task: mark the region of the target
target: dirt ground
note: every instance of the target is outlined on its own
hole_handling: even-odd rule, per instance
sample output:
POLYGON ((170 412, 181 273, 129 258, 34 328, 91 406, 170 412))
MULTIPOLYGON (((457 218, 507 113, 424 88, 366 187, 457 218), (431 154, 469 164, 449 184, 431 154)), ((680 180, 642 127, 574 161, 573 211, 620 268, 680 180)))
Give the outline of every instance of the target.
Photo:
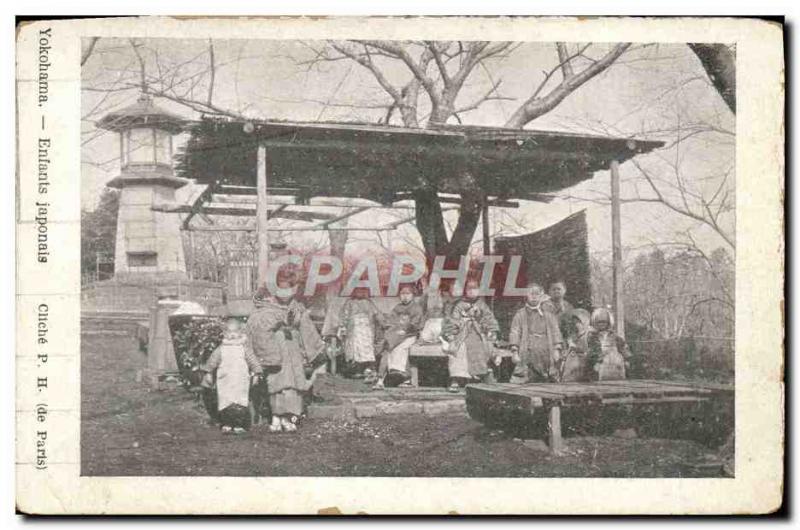
POLYGON ((199 400, 180 387, 156 392, 134 378, 146 360, 131 337, 86 335, 82 343, 82 419, 81 426, 82 474, 112 476, 150 475, 271 476, 467 476, 502 477, 676 477, 716 476, 717 469, 706 464, 714 450, 690 441, 610 437, 567 437, 567 454, 553 457, 538 441, 518 439, 499 431, 492 431, 464 415, 397 415, 347 421, 304 419, 297 434, 271 434, 261 426, 242 436, 224 435, 210 424, 199 400))

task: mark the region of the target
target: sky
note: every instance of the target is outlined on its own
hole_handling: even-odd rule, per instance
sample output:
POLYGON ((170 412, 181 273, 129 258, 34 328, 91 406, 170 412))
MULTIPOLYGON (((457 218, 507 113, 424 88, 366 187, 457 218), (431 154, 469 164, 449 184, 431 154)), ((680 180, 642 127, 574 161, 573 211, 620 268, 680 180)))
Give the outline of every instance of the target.
MULTIPOLYGON (((721 187, 733 194, 734 143, 735 119, 710 84, 699 62, 686 45, 641 45, 624 55, 610 68, 571 94, 554 110, 530 123, 527 128, 639 137, 666 141, 670 147, 638 158, 641 165, 656 178, 669 198, 680 199, 673 186, 678 181, 698 194, 710 197, 719 189, 723 174, 729 175, 721 187)), ((216 63, 213 104, 248 117, 305 121, 334 120, 376 122, 384 113, 388 96, 366 69, 347 59, 313 66, 307 63, 324 42, 234 40, 213 42, 216 63)), ((107 113, 135 102, 139 91, 128 86, 138 83, 138 61, 128 40, 100 39, 82 71, 83 93, 82 206, 92 210, 106 182, 118 174, 118 142, 114 134, 95 129, 94 122, 107 113)), ((465 124, 501 126, 542 81, 545 72, 558 63, 554 43, 520 42, 507 57, 491 61, 472 72, 456 106, 470 104, 500 79, 498 93, 504 100, 488 101, 475 110, 461 115, 465 124)), ((522 202, 522 208, 493 213, 494 226, 509 235, 543 228, 582 208, 587 210, 590 250, 599 257, 610 252, 610 207, 600 198, 609 194, 609 173, 601 170, 591 179, 563 192, 564 197, 549 204, 522 202)), ((658 204, 627 202, 622 207, 623 244, 631 254, 655 244, 667 244, 683 238, 682 233, 688 229, 706 251, 724 245, 724 241, 712 231, 658 204)), ((139 48, 149 76, 168 76, 177 69, 176 78, 197 82, 191 97, 205 99, 208 89, 208 42, 203 40, 143 39, 139 48)), ((621 166, 622 198, 653 197, 638 169, 630 162, 621 166)), ((400 84, 411 75, 402 64, 388 61, 379 63, 389 82, 400 84)), ((161 98, 156 104, 193 120, 200 114, 161 98)), ((352 218, 352 225, 376 224, 375 212, 352 218)), ((409 225, 393 237, 393 241, 416 237, 413 227, 409 225)), ((599 57, 611 45, 595 44, 587 50, 591 57, 599 57)), ((732 233, 733 212, 724 219, 724 228, 732 233)), ((357 246, 374 244, 359 232, 357 246)), ((555 73, 544 92, 560 81, 560 73, 555 73)), ((580 44, 570 43, 570 49, 577 50, 580 44)), ((192 193, 188 186, 180 196, 192 193)))

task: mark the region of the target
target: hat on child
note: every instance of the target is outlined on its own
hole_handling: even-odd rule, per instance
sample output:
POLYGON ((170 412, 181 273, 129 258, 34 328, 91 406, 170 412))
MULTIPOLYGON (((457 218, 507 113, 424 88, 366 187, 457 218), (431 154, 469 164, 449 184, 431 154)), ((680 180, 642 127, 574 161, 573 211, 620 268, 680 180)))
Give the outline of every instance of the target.
POLYGON ((600 307, 596 309, 592 312, 591 317, 590 323, 592 327, 596 327, 599 322, 606 322, 610 328, 614 326, 614 319, 613 315, 609 309, 600 307))

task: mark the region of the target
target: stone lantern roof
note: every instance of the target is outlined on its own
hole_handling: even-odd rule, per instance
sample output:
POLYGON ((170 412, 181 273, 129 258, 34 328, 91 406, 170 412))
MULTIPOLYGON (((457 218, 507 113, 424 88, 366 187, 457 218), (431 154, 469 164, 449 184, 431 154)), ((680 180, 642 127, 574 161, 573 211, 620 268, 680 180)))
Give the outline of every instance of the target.
POLYGON ((120 110, 109 113, 96 123, 97 127, 117 132, 137 127, 153 127, 168 131, 172 134, 180 133, 189 121, 180 116, 156 106, 150 96, 143 94, 138 98, 137 102, 120 110))

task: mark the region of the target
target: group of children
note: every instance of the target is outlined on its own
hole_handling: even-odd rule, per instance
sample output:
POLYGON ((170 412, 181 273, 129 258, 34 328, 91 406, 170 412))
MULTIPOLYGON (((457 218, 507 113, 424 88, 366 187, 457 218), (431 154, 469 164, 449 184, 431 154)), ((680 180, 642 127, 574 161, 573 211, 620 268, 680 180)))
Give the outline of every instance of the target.
POLYGON ((382 313, 371 299, 367 297, 363 291, 356 290, 353 296, 344 303, 336 338, 344 345, 344 360, 350 367, 350 371, 354 377, 363 378, 367 384, 374 384, 375 389, 383 388, 386 381, 392 386, 405 386, 409 384, 406 374, 410 347, 415 344, 425 322, 425 310, 415 295, 415 288, 410 285, 404 285, 399 288, 398 297, 399 301, 387 316, 382 313), (383 330, 382 340, 378 343, 374 337, 383 330))
MULTIPOLYGON (((270 295, 262 287, 253 298, 255 309, 243 327, 239 315, 228 314, 224 340, 201 368, 206 373, 203 384, 210 388, 216 382, 219 417, 223 432, 242 433, 268 407, 271 418, 270 432, 296 432, 298 418, 303 412, 304 396, 328 361, 327 348, 303 304, 291 296, 270 295)), ((449 390, 456 392, 468 382, 491 380, 502 359, 497 348, 499 326, 492 310, 480 294, 479 282, 468 279, 462 297, 445 302, 435 296, 417 298, 414 285, 400 287, 397 305, 385 316, 369 297, 357 291, 342 307, 335 340, 341 344, 345 359, 355 377, 362 377, 375 388, 409 385, 408 367, 410 348, 419 340, 440 343, 448 358, 449 390)), ((514 383, 624 379, 629 354, 624 340, 613 333, 613 316, 608 309, 600 308, 591 313, 583 309, 575 309, 564 298, 566 290, 563 282, 555 282, 548 293, 538 284, 527 285, 525 305, 514 314, 509 331, 508 343, 514 368, 510 381, 514 383)))
MULTIPOLYGON (((491 380, 503 360, 497 347, 499 327, 493 312, 480 293, 479 281, 471 279, 466 282, 462 297, 444 302, 438 290, 417 299, 413 285, 400 288, 398 304, 385 317, 372 300, 358 293, 346 301, 341 313, 337 337, 343 344, 344 360, 350 366, 353 377, 362 377, 377 389, 387 386, 409 386, 408 361, 410 349, 416 342, 439 343, 448 357, 449 390, 456 392, 468 382, 491 380), (382 341, 374 340, 381 330, 385 330, 382 341)), ((526 288, 526 303, 514 315, 509 332, 508 344, 514 369, 510 382, 585 381, 593 379, 624 379, 628 352, 623 340, 613 333, 613 317, 609 309, 599 308, 591 314, 583 309, 576 309, 565 299, 566 289, 563 281, 552 283, 548 294, 540 285, 533 283, 526 288)))
MULTIPOLYGON (((327 362, 323 341, 303 304, 293 297, 279 294, 270 296, 265 288, 260 288, 253 297, 254 311, 248 316, 246 326, 242 326, 242 315, 229 312, 226 316, 226 327, 222 343, 199 369, 205 372, 202 385, 210 389, 216 384, 218 419, 224 433, 243 433, 268 410, 271 421, 268 428, 271 433, 296 432, 298 418, 302 414, 305 395, 327 362)), ((288 282, 278 282, 279 291, 288 287, 288 282)))

